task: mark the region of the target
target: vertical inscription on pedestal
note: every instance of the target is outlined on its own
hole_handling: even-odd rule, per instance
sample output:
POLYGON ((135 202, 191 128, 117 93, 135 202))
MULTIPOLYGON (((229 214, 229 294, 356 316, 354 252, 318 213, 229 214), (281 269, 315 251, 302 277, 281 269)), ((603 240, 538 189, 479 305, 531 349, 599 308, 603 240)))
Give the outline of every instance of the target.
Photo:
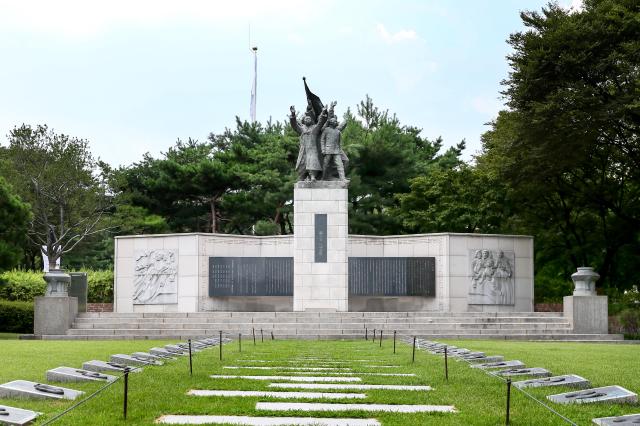
POLYGON ((327 263, 327 214, 315 214, 314 226, 315 228, 315 263, 327 263))

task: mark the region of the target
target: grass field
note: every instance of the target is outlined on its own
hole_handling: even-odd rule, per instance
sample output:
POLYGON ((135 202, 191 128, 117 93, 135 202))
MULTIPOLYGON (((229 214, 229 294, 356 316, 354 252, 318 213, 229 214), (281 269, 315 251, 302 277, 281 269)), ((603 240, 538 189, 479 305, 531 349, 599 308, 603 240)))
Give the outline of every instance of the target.
MULTIPOLYGON (((189 377, 188 360, 184 357, 159 367, 147 367, 142 373, 130 375, 129 411, 126 423, 122 418, 123 382, 117 383, 54 423, 68 425, 106 425, 115 424, 148 425, 163 414, 219 414, 264 416, 268 415, 377 418, 385 425, 504 425, 506 388, 503 382, 461 362, 449 361, 449 382, 445 381, 443 358, 418 350, 415 364, 411 364, 411 346, 398 342, 396 355, 392 354, 392 340, 384 340, 382 347, 370 341, 266 341, 255 346, 245 339, 241 354, 235 341, 223 347, 223 362, 219 360, 218 348, 205 350, 195 355, 193 376, 189 377), (426 384, 435 388, 430 392, 366 391, 367 399, 356 401, 398 404, 425 404, 454 405, 459 412, 452 414, 410 414, 353 412, 331 413, 289 412, 257 412, 254 408, 256 401, 283 401, 266 398, 227 398, 186 396, 188 389, 267 390, 269 382, 229 379, 211 380, 209 374, 238 374, 269 375, 277 373, 266 370, 223 370, 222 365, 240 365, 239 359, 259 359, 280 362, 300 356, 313 356, 333 358, 358 371, 415 373, 417 377, 362 376, 364 383, 397 384, 426 384), (384 369, 362 368, 359 359, 370 359, 372 363, 398 365, 402 367, 384 369)), ((640 391, 640 345, 501 342, 493 341, 448 341, 452 344, 520 360, 530 367, 544 367, 556 374, 575 373, 591 380, 595 386, 617 384, 635 392, 640 391)), ((0 343, 0 383, 18 379, 42 381, 46 370, 62 365, 79 368, 83 361, 94 359, 107 360, 110 354, 129 353, 168 343, 157 341, 110 341, 80 342, 7 340, 0 343)), ((511 417, 513 425, 557 425, 568 424, 514 389, 512 395, 511 417)), ((640 407, 627 405, 597 405, 565 406, 552 405, 555 409, 578 424, 590 424, 592 418, 640 412, 640 407)), ((74 403, 19 400, 0 400, 0 403, 43 412, 37 424, 42 424, 74 403)), ((65 386, 91 393, 100 388, 101 384, 68 384, 65 386)), ((566 388, 532 390, 543 401, 548 394, 564 392, 566 388)), ((317 400, 296 400, 296 402, 317 402, 317 400)), ((326 400, 322 402, 343 402, 339 400, 326 400)))

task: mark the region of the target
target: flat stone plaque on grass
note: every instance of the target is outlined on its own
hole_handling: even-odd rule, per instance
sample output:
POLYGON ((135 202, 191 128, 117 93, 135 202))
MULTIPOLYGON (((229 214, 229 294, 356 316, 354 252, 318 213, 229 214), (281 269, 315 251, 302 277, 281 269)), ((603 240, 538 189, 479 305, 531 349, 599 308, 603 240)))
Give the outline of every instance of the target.
POLYGON ((525 364, 518 360, 509 360, 511 361, 506 361, 492 362, 473 365, 470 367, 477 368, 485 370, 485 369, 508 368, 524 368, 525 364))
POLYGON ((522 376, 544 377, 548 377, 552 375, 549 371, 543 368, 533 367, 535 368, 511 368, 495 372, 495 374, 505 377, 522 376))
MULTIPOLYGON (((99 360, 93 360, 83 363, 82 368, 86 370, 99 372, 103 371, 118 372, 123 373, 126 367, 128 366, 115 363, 110 363, 99 360)), ((140 367, 135 369, 131 369, 130 372, 139 372, 143 370, 140 367)))
POLYGON ((154 355, 149 353, 143 352, 135 352, 131 354, 132 357, 136 357, 141 359, 144 360, 145 358, 149 360, 157 361, 170 360, 175 360, 176 358, 169 355, 160 355, 158 354, 154 355))
POLYGON ((331 390, 385 390, 408 391, 430 391, 434 388, 424 385, 384 385, 362 384, 338 384, 316 383, 272 383, 267 386, 273 388, 302 389, 331 390))
POLYGON ((40 413, 34 411, 17 408, 4 405, 0 405, 0 423, 12 425, 25 425, 31 423, 40 413))
POLYGON ((162 361, 156 361, 139 357, 132 356, 124 354, 114 354, 116 355, 111 355, 110 360, 112 363, 123 364, 129 366, 134 366, 159 365, 163 365, 162 361))
POLYGON ((626 425, 630 426, 635 424, 636 426, 640 424, 640 414, 632 414, 626 415, 613 417, 597 418, 593 419, 593 423, 597 425, 604 426, 611 426, 626 425))
POLYGON ((307 398, 320 399, 324 398, 329 399, 362 399, 367 398, 365 394, 360 393, 308 392, 289 392, 285 391, 281 392, 271 391, 248 391, 226 390, 189 390, 186 395, 209 397, 209 396, 224 397, 261 397, 293 399, 300 398, 307 398))
POLYGON ((589 388, 591 385, 590 381, 580 376, 574 375, 562 375, 560 376, 556 376, 544 378, 527 380, 515 382, 512 384, 518 388, 537 387, 566 386, 580 388, 589 388))
POLYGON ((17 380, 0 385, 0 398, 17 398, 40 399, 68 399, 72 400, 83 394, 84 392, 62 387, 47 385, 35 382, 20 380, 17 380))
POLYGON ((348 404, 332 403, 302 403, 280 402, 257 402, 256 410, 283 411, 365 411, 371 412, 375 411, 405 413, 434 412, 441 412, 454 413, 456 411, 454 406, 440 405, 413 405, 391 404, 358 404, 352 403, 348 404))
POLYGON ((46 376, 47 381, 54 382, 80 382, 93 381, 112 382, 118 378, 115 376, 104 374, 98 372, 62 366, 47 371, 46 376))
POLYGON ((149 350, 149 351, 152 355, 165 356, 173 357, 176 356, 183 356, 188 355, 181 351, 168 351, 167 349, 155 347, 149 350))
MULTIPOLYGON (((188 354, 188 347, 186 348, 182 347, 178 345, 165 345, 164 348, 170 352, 175 351, 179 351, 183 353, 188 354)), ((198 352, 201 350, 192 347, 192 352, 198 352)))
POLYGON ((324 376, 320 377, 300 376, 252 376, 230 375, 211 375, 210 378, 229 379, 241 379, 256 380, 279 381, 308 382, 359 382, 362 380, 358 377, 334 377, 324 376))
POLYGON ((615 385, 582 390, 547 396, 548 399, 556 403, 567 404, 577 403, 581 404, 586 403, 594 403, 598 402, 609 403, 635 403, 638 401, 637 394, 619 386, 615 385))
POLYGON ((381 426, 381 423, 374 419, 333 418, 293 417, 262 417, 240 416, 224 416, 202 415, 165 415, 156 420, 157 423, 166 424, 225 424, 249 426, 289 426, 293 425, 300 426, 381 426))
POLYGON ((502 356, 497 355, 493 356, 474 357, 464 358, 460 358, 467 362, 473 364, 479 364, 496 363, 504 361, 504 357, 502 356))

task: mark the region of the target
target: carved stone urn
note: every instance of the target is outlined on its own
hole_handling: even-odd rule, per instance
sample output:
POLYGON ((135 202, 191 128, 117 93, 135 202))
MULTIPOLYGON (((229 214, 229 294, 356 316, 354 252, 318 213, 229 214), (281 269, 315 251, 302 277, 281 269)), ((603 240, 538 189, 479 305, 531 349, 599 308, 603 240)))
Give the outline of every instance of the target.
POLYGON ((598 273, 594 271, 593 267, 578 267, 576 272, 573 274, 571 276, 575 286, 573 294, 575 296, 596 296, 595 285, 596 281, 601 277, 598 273))
POLYGON ((65 272, 61 269, 51 269, 50 271, 44 274, 44 279, 47 283, 47 286, 45 294, 46 297, 68 297, 68 289, 71 282, 71 276, 65 272))

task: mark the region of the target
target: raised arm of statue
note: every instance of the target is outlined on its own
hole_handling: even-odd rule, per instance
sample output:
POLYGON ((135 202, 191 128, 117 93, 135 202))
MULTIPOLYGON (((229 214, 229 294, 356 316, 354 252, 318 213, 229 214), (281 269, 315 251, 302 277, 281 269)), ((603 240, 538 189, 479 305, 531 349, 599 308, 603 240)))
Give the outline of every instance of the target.
POLYGON ((345 120, 336 127, 340 132, 342 132, 346 126, 347 125, 347 121, 345 120))
POLYGON ((290 115, 290 122, 292 127, 299 135, 302 134, 302 130, 299 125, 297 121, 295 107, 291 105, 290 110, 291 114, 290 115))
POLYGON ((327 122, 328 114, 326 107, 322 110, 322 111, 318 119, 317 125, 314 127, 313 132, 316 134, 320 134, 326 122, 327 122))

